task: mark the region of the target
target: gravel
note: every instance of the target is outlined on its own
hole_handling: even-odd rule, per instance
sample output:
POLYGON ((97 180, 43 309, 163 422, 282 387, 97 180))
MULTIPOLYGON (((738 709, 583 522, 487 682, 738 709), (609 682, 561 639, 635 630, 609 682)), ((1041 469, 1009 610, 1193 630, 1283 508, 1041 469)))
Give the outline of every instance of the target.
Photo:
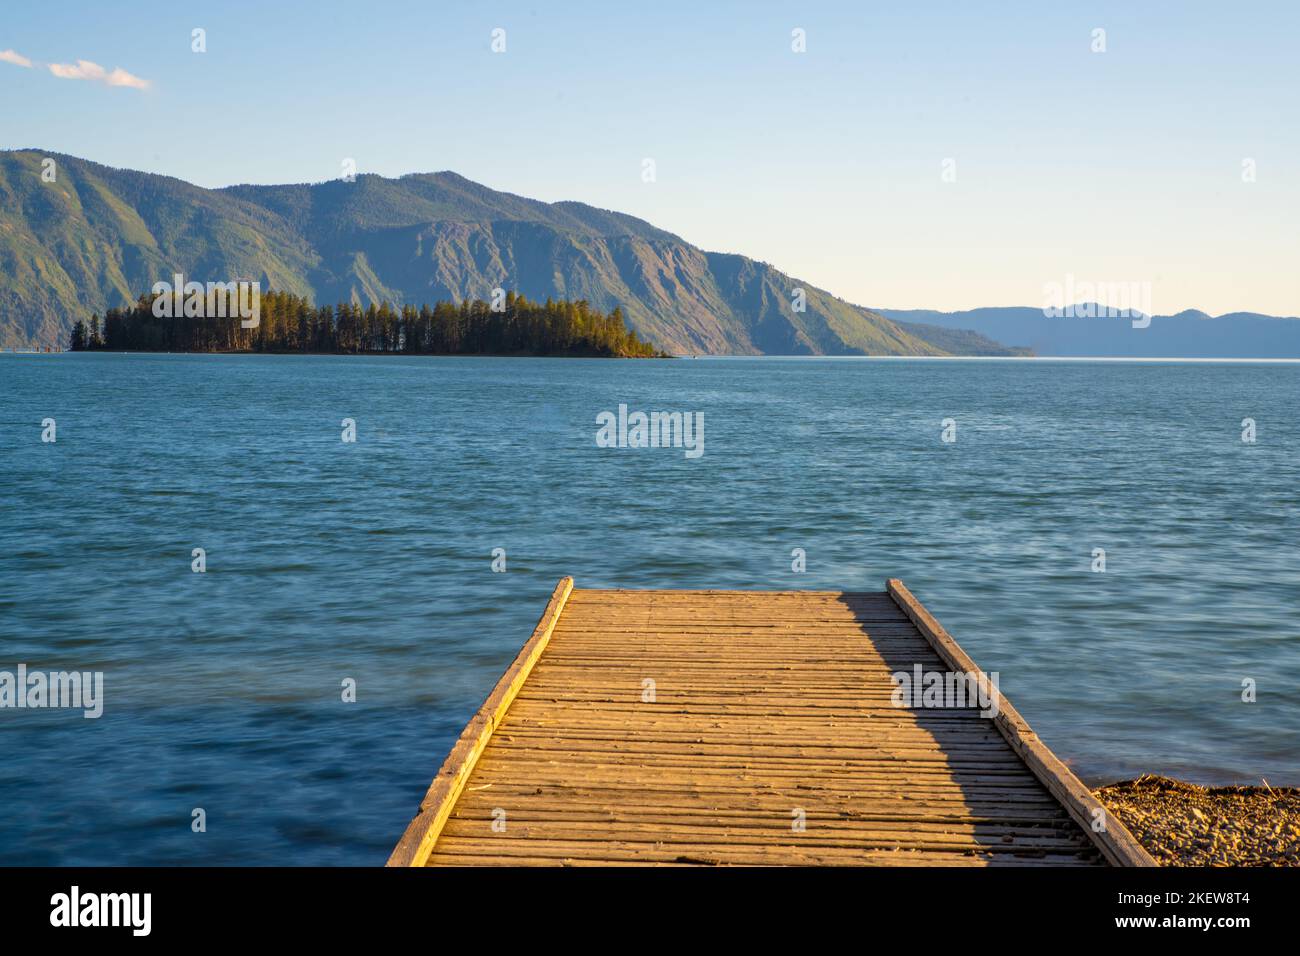
POLYGON ((1099 788, 1093 794, 1119 819, 1162 866, 1300 866, 1300 788, 1278 788, 1263 786, 1206 787, 1162 776, 1145 775, 1140 778, 1099 788))

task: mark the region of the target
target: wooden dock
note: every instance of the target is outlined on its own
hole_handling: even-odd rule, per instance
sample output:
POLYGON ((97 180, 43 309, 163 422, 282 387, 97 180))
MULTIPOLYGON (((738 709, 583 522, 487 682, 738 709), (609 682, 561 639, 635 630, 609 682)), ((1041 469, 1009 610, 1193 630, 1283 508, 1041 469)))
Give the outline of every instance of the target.
POLYGON ((536 629, 453 748, 388 862, 389 866, 460 865, 1154 865, 1154 861, 1039 739, 995 687, 990 689, 997 716, 983 716, 977 707, 896 706, 894 673, 983 674, 899 580, 889 580, 885 592, 581 590, 567 577, 559 583, 536 629))

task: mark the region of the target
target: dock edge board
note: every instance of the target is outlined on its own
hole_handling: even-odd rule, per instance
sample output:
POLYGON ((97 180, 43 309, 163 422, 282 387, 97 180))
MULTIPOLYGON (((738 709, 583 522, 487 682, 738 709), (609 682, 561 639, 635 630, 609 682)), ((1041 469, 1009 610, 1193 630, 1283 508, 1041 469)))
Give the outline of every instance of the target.
POLYGON ((940 624, 900 580, 891 578, 885 584, 888 593, 918 629, 945 664, 954 671, 978 676, 993 694, 998 713, 993 719, 996 728, 1030 770, 1075 820, 1111 864, 1117 866, 1157 866, 1156 862, 1120 821, 1101 804, 1078 778, 1041 740, 998 689, 983 679, 983 672, 940 624), (1098 819, 1104 823, 1100 831, 1093 826, 1098 819))
POLYGON ((545 649, 574 586, 573 578, 566 576, 559 581, 533 633, 459 737, 422 800, 419 813, 410 823, 387 861, 388 867, 419 867, 425 864, 481 753, 545 649))

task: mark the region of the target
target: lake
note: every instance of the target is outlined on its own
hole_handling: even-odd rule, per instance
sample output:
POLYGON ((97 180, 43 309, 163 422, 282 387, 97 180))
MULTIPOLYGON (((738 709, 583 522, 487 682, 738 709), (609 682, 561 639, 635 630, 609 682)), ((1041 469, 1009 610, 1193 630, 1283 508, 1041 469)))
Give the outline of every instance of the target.
POLYGON ((103 672, 103 716, 87 720, 78 708, 0 709, 0 862, 44 864, 379 864, 385 860, 454 739, 529 634, 558 578, 571 573, 580 587, 882 589, 886 577, 900 577, 986 670, 1053 750, 1090 784, 1156 771, 1201 782, 1300 784, 1300 365, 1245 363, 800 359, 646 360, 83 354, 0 356, 0 669, 103 672), (596 416, 620 407, 703 415, 703 455, 676 448, 598 447, 596 416), (806 572, 791 571, 793 549, 806 552, 806 572), (1255 420, 1256 442, 1242 442, 1244 418, 1255 420), (343 442, 343 419, 355 420, 356 442, 343 442), (192 571, 194 548, 204 548, 205 573, 192 571), (42 441, 44 419, 55 419, 55 442, 42 441), (493 571, 493 549, 504 549, 505 573, 493 571), (191 831, 199 808, 207 831, 191 831))

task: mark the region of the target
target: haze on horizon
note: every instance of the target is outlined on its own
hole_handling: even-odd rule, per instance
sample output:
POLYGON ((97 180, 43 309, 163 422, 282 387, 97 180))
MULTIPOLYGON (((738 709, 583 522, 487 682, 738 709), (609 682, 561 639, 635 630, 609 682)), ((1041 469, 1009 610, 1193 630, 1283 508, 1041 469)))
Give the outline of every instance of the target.
POLYGON ((1293 53, 1300 8, 1279 1, 1236 10, 1201 2, 1132 9, 1116 2, 1049 10, 1018 2, 990 14, 954 2, 864 9, 857 3, 750 5, 669 3, 626 9, 581 3, 550 11, 512 3, 437 5, 406 0, 363 5, 327 0, 291 11, 239 0, 215 10, 184 11, 150 0, 120 11, 85 2, 8 9, 0 36, 0 148, 36 147, 212 186, 319 181, 339 176, 347 157, 363 172, 392 176, 448 169, 491 187, 546 201, 576 200, 638 216, 703 248, 751 255, 860 305, 894 309, 1040 305, 1046 283, 1151 282, 1153 311, 1300 313, 1295 215, 1300 209, 1300 70, 1293 53), (192 52, 193 29, 205 30, 206 53, 192 52), (795 29, 804 30, 806 52, 792 50, 795 29), (495 29, 504 29, 505 51, 492 50, 495 29))

